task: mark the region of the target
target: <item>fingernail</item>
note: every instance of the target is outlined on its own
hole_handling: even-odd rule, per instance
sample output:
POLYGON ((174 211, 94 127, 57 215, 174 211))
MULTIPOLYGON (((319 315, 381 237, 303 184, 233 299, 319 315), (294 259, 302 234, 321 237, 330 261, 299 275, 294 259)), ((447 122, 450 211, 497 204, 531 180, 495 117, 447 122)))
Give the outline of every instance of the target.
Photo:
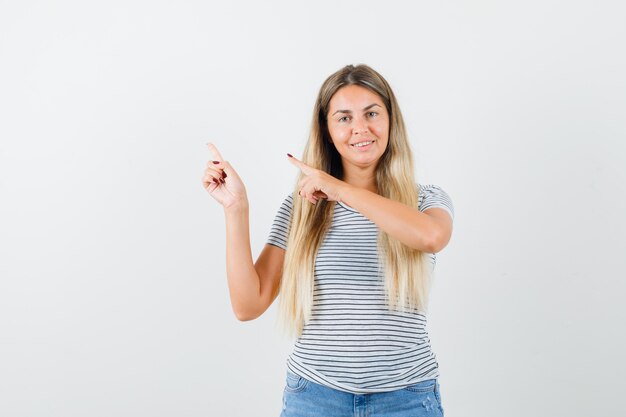
POLYGON ((220 184, 220 182, 215 178, 213 178, 213 182, 217 183, 215 184, 220 184))
POLYGON ((222 178, 220 178, 221 183, 224 184, 225 182, 226 181, 222 178))
POLYGON ((212 161, 212 163, 217 164, 221 163, 219 162, 221 161, 212 161))
POLYGON ((222 178, 226 178, 227 176, 226 172, 222 172, 222 178))
POLYGON ((293 156, 291 154, 287 153, 288 157, 292 158, 293 156))

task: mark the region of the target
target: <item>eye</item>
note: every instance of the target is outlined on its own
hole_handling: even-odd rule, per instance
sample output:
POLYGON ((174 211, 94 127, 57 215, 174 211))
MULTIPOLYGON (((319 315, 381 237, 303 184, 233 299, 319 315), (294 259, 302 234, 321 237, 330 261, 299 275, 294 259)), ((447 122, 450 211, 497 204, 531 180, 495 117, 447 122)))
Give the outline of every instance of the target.
POLYGON ((375 111, 372 111, 367 114, 371 117, 373 117, 379 114, 375 111), (370 115, 373 115, 374 116, 372 116, 370 115))
POLYGON ((340 122, 342 122, 345 118, 347 122, 347 120, 349 116, 344 116, 340 118, 337 120, 340 122))

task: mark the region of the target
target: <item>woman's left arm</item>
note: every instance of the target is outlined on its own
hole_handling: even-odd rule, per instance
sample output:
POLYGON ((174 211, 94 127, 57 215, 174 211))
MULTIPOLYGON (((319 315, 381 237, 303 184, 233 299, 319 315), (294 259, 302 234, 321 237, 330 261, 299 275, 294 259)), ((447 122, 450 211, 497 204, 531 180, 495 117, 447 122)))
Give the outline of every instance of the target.
POLYGON ((346 184, 341 191, 341 201, 353 208, 372 221, 383 231, 411 248, 430 253, 440 252, 449 242, 452 231, 452 220, 448 212, 441 208, 430 208, 422 211, 404 204, 379 195, 368 190, 351 186, 346 184))
POLYGON ((428 253, 436 253, 442 250, 450 240, 452 229, 452 219, 446 210, 441 208, 430 208, 422 211, 399 202, 381 196, 365 189, 356 187, 338 179, 323 171, 310 167, 289 154, 287 154, 291 163, 300 169, 304 176, 299 182, 300 194, 312 203, 316 203, 319 194, 331 201, 341 201, 353 208, 369 219, 385 232, 409 247, 428 253))

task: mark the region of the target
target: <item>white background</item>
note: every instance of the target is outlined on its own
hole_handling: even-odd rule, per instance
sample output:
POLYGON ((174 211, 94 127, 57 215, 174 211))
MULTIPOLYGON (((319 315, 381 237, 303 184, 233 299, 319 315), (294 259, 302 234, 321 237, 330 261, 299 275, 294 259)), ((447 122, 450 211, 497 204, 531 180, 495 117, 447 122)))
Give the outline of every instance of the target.
POLYGON ((419 182, 439 185, 452 196, 456 212, 452 241, 438 256, 437 279, 432 295, 428 329, 440 367, 441 396, 447 417, 623 416, 625 258, 626 164, 626 7, 620 1, 469 1, 389 2, 360 0, 300 2, 114 1, 0 1, 0 412, 1 416, 279 416, 287 359, 293 342, 281 336, 275 326, 276 303, 257 321, 238 323, 231 309, 225 275, 225 231, 222 207, 202 189, 200 178, 210 154, 204 144, 211 140, 241 175, 249 193, 252 252, 255 260, 267 237, 274 214, 295 183, 297 173, 285 153, 300 157, 307 137, 315 96, 325 77, 347 64, 367 63, 386 77, 397 95, 411 137, 419 182))

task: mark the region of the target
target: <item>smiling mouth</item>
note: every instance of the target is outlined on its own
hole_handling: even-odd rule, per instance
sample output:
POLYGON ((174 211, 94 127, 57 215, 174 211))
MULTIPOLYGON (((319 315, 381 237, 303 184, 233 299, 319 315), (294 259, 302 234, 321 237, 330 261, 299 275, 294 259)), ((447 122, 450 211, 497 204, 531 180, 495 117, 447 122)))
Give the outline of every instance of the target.
POLYGON ((355 148, 366 146, 375 142, 374 140, 368 140, 370 141, 365 141, 353 144, 350 145, 353 147, 357 147, 355 148))

